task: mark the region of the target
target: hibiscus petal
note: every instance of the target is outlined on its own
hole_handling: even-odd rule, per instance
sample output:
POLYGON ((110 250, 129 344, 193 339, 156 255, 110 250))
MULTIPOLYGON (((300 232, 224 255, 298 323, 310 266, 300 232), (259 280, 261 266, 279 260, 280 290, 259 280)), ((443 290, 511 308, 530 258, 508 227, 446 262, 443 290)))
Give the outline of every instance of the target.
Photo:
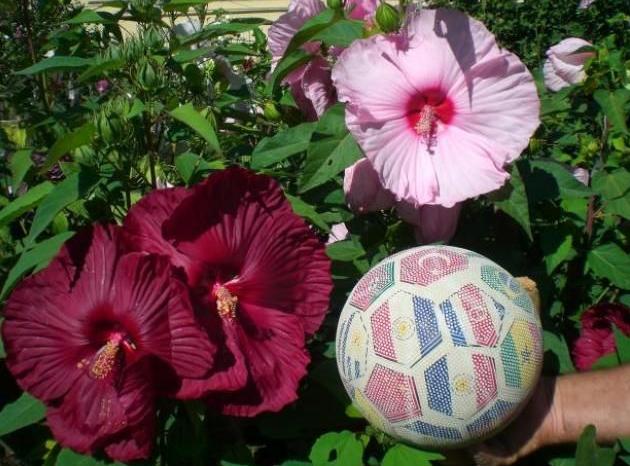
POLYGON ((322 57, 316 57, 306 65, 301 84, 303 93, 319 118, 335 101, 335 94, 333 85, 332 85, 330 65, 322 57))
POLYGON ((79 374, 76 365, 93 351, 85 334, 83 324, 89 311, 105 300, 110 290, 119 253, 119 228, 111 226, 98 226, 84 230, 68 241, 57 256, 46 269, 24 280, 14 291, 6 303, 3 336, 7 353, 7 365, 22 388, 44 401, 51 401, 64 395, 75 382, 79 374))
POLYGON ((349 115, 353 118, 352 123, 358 126, 366 123, 379 122, 384 122, 405 116, 407 103, 415 95, 416 90, 410 82, 405 79, 398 65, 401 54, 402 41, 398 36, 387 36, 378 35, 362 40, 357 40, 340 55, 339 59, 333 68, 332 77, 340 101, 347 102, 346 111, 347 120, 349 115))
POLYGON ((304 347, 304 331, 298 318, 275 310, 248 304, 242 306, 242 312, 238 322, 240 347, 247 362, 248 382, 245 388, 235 393, 219 395, 208 400, 212 404, 219 404, 224 414, 250 417, 265 411, 278 411, 297 398, 297 390, 300 381, 306 373, 306 367, 310 359, 304 347))
POLYGON ((379 179, 377 174, 369 160, 364 158, 347 168, 344 173, 344 190, 346 201, 350 208, 358 212, 366 212, 377 211, 387 209, 393 206, 394 200, 393 194, 385 189, 379 179))
POLYGON ((352 19, 367 21, 371 20, 375 13, 377 8, 377 0, 348 0, 346 4, 346 8, 349 12, 349 17, 352 19))
POLYGON ((463 204, 459 203, 452 207, 448 208, 438 205, 427 205, 415 207, 411 204, 405 202, 397 203, 396 209, 401 218, 415 227, 416 238, 422 243, 426 244, 441 241, 448 242, 454 235, 457 225, 462 205, 463 204))
POLYGON ((494 162, 501 166, 518 158, 529 143, 529 139, 540 123, 539 116, 540 104, 535 84, 532 75, 519 59, 511 53, 503 52, 501 54, 488 58, 472 67, 466 75, 465 79, 469 84, 468 89, 455 94, 449 94, 457 110, 451 124, 469 133, 486 138, 495 148, 492 153, 494 162))
POLYGON ((286 13, 280 16, 270 27, 268 33, 268 45, 273 57, 277 59, 282 57, 291 40, 297 32, 309 18, 315 16, 325 9, 324 3, 319 0, 292 0, 286 13))

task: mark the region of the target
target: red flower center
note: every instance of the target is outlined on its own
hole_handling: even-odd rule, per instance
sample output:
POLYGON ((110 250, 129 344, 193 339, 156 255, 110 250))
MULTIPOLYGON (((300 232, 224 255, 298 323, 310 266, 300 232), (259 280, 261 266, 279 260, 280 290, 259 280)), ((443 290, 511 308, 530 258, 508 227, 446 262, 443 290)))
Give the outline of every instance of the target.
POLYGON ((427 89, 412 97, 407 104, 407 120, 411 129, 416 132, 417 135, 421 137, 430 145, 434 142, 438 123, 447 124, 452 120, 454 113, 454 106, 452 102, 441 89, 427 89))
MULTIPOLYGON (((96 379, 103 379, 107 377, 122 364, 122 360, 123 354, 130 355, 138 349, 129 336, 125 335, 121 332, 116 331, 110 333, 105 343, 97 352, 90 366, 89 371, 90 375, 96 379)), ((83 360, 78 365, 79 368, 83 368, 87 361, 83 360)))
POLYGON ((211 293, 212 299, 216 300, 217 311, 220 317, 229 320, 233 320, 235 317, 238 297, 234 296, 226 286, 219 283, 215 283, 212 288, 211 293))

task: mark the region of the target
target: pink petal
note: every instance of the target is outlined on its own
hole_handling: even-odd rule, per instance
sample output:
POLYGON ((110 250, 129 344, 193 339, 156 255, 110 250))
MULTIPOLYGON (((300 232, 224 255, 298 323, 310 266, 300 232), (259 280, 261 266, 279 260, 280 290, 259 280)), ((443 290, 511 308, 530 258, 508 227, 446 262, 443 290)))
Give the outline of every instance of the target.
POLYGON ((325 9, 324 3, 319 0, 292 0, 286 13, 280 16, 270 27, 268 33, 268 45, 274 59, 277 60, 282 57, 292 38, 308 19, 316 15, 325 9))
POLYGON ((584 47, 592 47, 591 43, 580 38, 568 38, 549 48, 546 53, 547 59, 543 67, 545 86, 552 91, 556 91, 574 84, 580 83, 585 77, 585 73, 583 69, 584 64, 588 58, 594 56, 594 52, 577 52, 584 47))
POLYGON ((450 208, 443 207, 439 205, 426 205, 417 207, 405 202, 397 203, 396 209, 401 218, 415 227, 416 237, 420 243, 426 244, 440 241, 447 242, 452 238, 456 230, 462 204, 459 203, 450 208))
POLYGON ((377 174, 371 164, 367 159, 362 159, 346 169, 344 175, 344 191, 347 202, 350 208, 358 212, 368 212, 382 210, 392 207, 394 200, 394 196, 388 191, 384 189, 379 179, 377 174))
POLYGON ((330 244, 347 239, 349 232, 345 223, 339 223, 332 226, 326 245, 330 244))
POLYGON ((347 103, 347 117, 352 114, 353 124, 359 125, 371 122, 384 122, 405 116, 407 102, 416 92, 412 84, 402 78, 397 62, 400 54, 401 41, 399 37, 378 35, 362 40, 357 40, 341 54, 332 71, 332 79, 337 91, 339 100, 347 103))
POLYGON ((478 135, 486 139, 486 143, 491 149, 491 154, 498 167, 517 159, 529 143, 529 139, 539 125, 540 102, 532 75, 516 56, 507 52, 502 53, 488 58, 473 67, 465 74, 465 79, 469 84, 469 88, 451 96, 457 110, 451 124, 462 129, 468 133, 478 135))
POLYGON ((378 4, 377 0, 348 0, 346 4, 346 9, 350 11, 349 17, 353 19, 367 21, 371 19, 374 15, 376 11, 378 4))
POLYGON ((308 101, 318 117, 320 116, 336 101, 334 88, 332 84, 330 66, 322 57, 316 57, 307 64, 303 74, 302 85, 303 94, 308 101))

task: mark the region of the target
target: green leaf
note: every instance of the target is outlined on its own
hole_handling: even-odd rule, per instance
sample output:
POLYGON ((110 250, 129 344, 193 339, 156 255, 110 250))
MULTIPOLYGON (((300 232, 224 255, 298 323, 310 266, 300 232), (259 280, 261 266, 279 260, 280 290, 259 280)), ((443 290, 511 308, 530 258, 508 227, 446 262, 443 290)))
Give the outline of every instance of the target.
MULTIPOLYGON (((6 358, 6 352, 5 350, 3 341, 0 334, 0 358, 2 359, 6 358)), ((4 319, 0 318, 0 328, 4 319)))
POLYGON ((595 192, 600 195, 606 200, 612 200, 624 196, 630 189, 630 172, 624 169, 617 169, 609 173, 602 171, 597 172, 593 177, 592 182, 592 187, 595 192))
POLYGON ((9 167, 12 174, 12 181, 11 185, 13 190, 17 191, 21 184, 27 172, 33 165, 32 158, 31 160, 32 149, 22 149, 15 152, 10 159, 9 163, 9 167))
POLYGON ((630 362, 630 336, 626 336, 617 326, 613 326, 614 335, 615 335, 616 348, 616 352, 619 360, 621 364, 625 364, 630 362))
POLYGON ((209 3, 213 0, 170 0, 167 4, 163 6, 163 10, 167 12, 176 10, 180 11, 184 11, 188 10, 192 6, 204 5, 209 3))
POLYGON ((323 435, 317 439, 311 450, 309 457, 314 466, 363 466, 362 458, 364 449, 363 445, 355 436, 352 432, 346 431, 340 432, 330 432, 323 435), (335 459, 330 459, 332 455, 335 459))
POLYGON ((299 191, 302 193, 321 185, 334 177, 343 170, 361 158, 362 152, 353 137, 347 130, 345 124, 345 110, 343 104, 337 104, 327 110, 318 123, 308 148, 305 164, 299 182, 299 191))
POLYGON ((68 20, 64 21, 63 24, 82 24, 87 23, 110 24, 114 24, 116 21, 111 13, 94 11, 93 9, 86 8, 73 17, 68 20))
POLYGON ((312 466, 312 463, 308 462, 292 460, 289 460, 284 462, 279 466, 312 466))
POLYGON ((301 199, 290 195, 285 193, 285 195, 291 204, 293 209, 295 213, 307 219, 324 231, 328 232, 331 230, 327 224, 315 209, 315 208, 301 199))
POLYGON ((345 240, 341 241, 337 241, 327 246, 326 251, 327 255, 333 260, 347 262, 354 260, 365 255, 365 251, 361 245, 351 240, 345 240))
POLYGON ((576 256, 576 252, 573 247, 573 235, 565 228, 561 228, 546 229, 541 232, 541 239, 540 244, 545 256, 544 259, 547 274, 551 275, 558 266, 562 263, 570 260, 576 256))
POLYGON ((565 199, 572 198, 582 198, 592 195, 592 191, 587 187, 573 177, 570 171, 564 166, 554 161, 548 160, 538 160, 531 162, 525 160, 518 164, 525 181, 527 194, 530 201, 536 201, 561 198, 565 199))
POLYGON ((531 228, 529 208, 527 196, 524 183, 517 165, 513 165, 511 172, 511 177, 508 183, 498 194, 500 198, 494 201, 495 206, 510 216, 523 228, 530 240, 533 240, 531 228))
POLYGON ((613 243, 608 243, 597 247, 589 252, 587 259, 587 263, 592 269, 597 276, 608 279, 614 285, 624 289, 630 289, 630 256, 618 246, 613 243))
POLYGON ((302 50, 297 50, 285 56, 278 64, 274 70, 268 83, 265 92, 270 95, 274 93, 284 78, 292 71, 302 65, 307 64, 312 58, 313 56, 302 50))
POLYGON ((305 151, 308 147, 312 134, 316 127, 316 123, 313 122, 309 123, 303 123, 280 132, 271 137, 266 137, 261 140, 255 148, 252 155, 251 167, 257 170, 277 163, 291 156, 299 153, 305 151))
POLYGON ((74 130, 59 137, 50 150, 45 162, 39 171, 43 173, 50 169, 61 157, 82 146, 90 143, 95 132, 95 126, 91 123, 85 123, 85 124, 74 130))
POLYGON ((46 228, 58 213, 67 206, 76 200, 85 198, 91 189, 99 183, 100 179, 97 173, 87 168, 75 173, 73 173, 60 183, 56 185, 39 206, 36 212, 28 235, 25 241, 27 245, 33 244, 35 240, 46 228))
POLYGON ((78 81, 82 83, 91 78, 103 76, 107 71, 116 70, 121 69, 126 62, 122 59, 109 59, 111 60, 106 60, 95 63, 90 66, 83 72, 78 76, 78 81))
POLYGON ((327 26, 313 35, 310 40, 316 41, 320 41, 329 46, 333 46, 347 47, 354 41, 363 37, 363 31, 364 25, 363 21, 342 19, 327 26))
POLYGON ((433 461, 443 460, 445 457, 438 453, 420 450, 403 444, 396 444, 385 453, 381 466, 431 466, 433 461))
POLYGON ((177 53, 172 57, 174 61, 180 64, 187 63, 196 59, 207 55, 213 51, 209 48, 198 48, 194 49, 184 50, 177 53))
POLYGON ((550 459, 549 464, 551 466, 575 466, 575 459, 573 458, 555 458, 551 460, 550 459))
POLYGON ((315 16, 308 19, 293 37, 286 48, 283 59, 297 50, 305 43, 313 39, 316 34, 321 33, 332 26, 336 22, 343 18, 342 16, 332 9, 326 9, 315 16))
POLYGON ((583 431, 578 441, 576 451, 576 460, 575 462, 576 466, 593 466, 598 465, 597 460, 596 430, 593 425, 588 425, 583 431))
POLYGON ((59 454, 57 459, 56 466, 125 466, 118 462, 112 463, 99 460, 90 456, 82 455, 71 450, 64 448, 59 454))
POLYGON ((613 127, 624 133, 628 134, 628 129, 626 124, 627 118, 625 114, 624 107, 626 103, 630 98, 630 91, 626 89, 618 89, 613 92, 601 89, 597 89, 593 95, 595 100, 605 113, 613 127))
POLYGON ((45 405, 25 392, 17 400, 6 405, 0 412, 0 436, 6 435, 22 428, 38 422, 44 418, 45 414, 45 405))
POLYGON ((28 75, 46 72, 64 71, 69 70, 75 71, 88 66, 93 63, 93 60, 79 57, 67 56, 52 56, 54 57, 47 58, 27 68, 16 72, 16 74, 24 75, 28 75))
POLYGON ((547 330, 543 330, 543 342, 545 351, 551 351, 557 358, 559 366, 558 372, 561 374, 565 374, 575 372, 575 370, 568 347, 563 335, 558 335, 547 330))
POLYGON ((7 224, 13 220, 34 207, 46 196, 53 190, 54 186, 51 182, 46 181, 33 187, 24 194, 17 198, 0 210, 0 226, 7 224))
POLYGON ((607 369, 617 367, 621 364, 618 356, 616 352, 611 352, 613 353, 606 354, 598 358, 591 366, 591 370, 596 370, 607 369))
POLYGON ((35 245, 30 249, 24 252, 13 267, 9 272, 0 294, 0 300, 4 299, 9 291, 10 291, 20 278, 34 268, 38 268, 47 265, 52 258, 57 254, 62 244, 72 236, 75 232, 66 231, 35 245))
POLYGON ((175 165, 182 178, 187 185, 189 185, 196 181, 196 177, 211 170, 221 169, 224 168, 224 164, 222 160, 220 160, 209 162, 205 161, 200 155, 190 152, 186 152, 176 157, 175 161, 175 165))
POLYGON ((220 152, 220 145, 213 125, 195 109, 192 103, 188 103, 170 112, 170 115, 175 119, 189 126, 203 138, 204 138, 211 148, 215 151, 220 152))
POLYGON ((236 22, 226 22, 214 23, 206 26, 200 31, 180 39, 181 46, 185 46, 190 45, 198 42, 207 40, 224 35, 233 34, 239 34, 253 30, 257 28, 268 21, 256 18, 248 18, 248 23, 243 20, 236 22))

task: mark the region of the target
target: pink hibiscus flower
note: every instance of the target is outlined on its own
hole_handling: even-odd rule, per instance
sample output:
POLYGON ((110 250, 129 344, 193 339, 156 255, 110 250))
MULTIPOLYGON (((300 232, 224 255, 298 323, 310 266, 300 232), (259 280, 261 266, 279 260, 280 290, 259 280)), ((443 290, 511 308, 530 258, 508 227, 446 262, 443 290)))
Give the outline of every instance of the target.
POLYGON ((584 70, 584 64, 586 60, 594 56, 594 52, 579 50, 588 47, 592 47, 591 43, 579 38, 568 38, 549 48, 546 53, 547 57, 543 67, 544 81, 546 87, 552 91, 557 91, 563 88, 582 82, 586 76, 584 70))
POLYGON ((125 253, 119 227, 98 226, 79 233, 68 242, 47 268, 25 280, 14 290, 6 304, 2 332, 7 354, 6 364, 22 388, 47 404, 47 423, 61 445, 86 453, 102 450, 113 459, 127 461, 149 457, 155 434, 155 401, 158 394, 177 390, 177 376, 202 377, 211 360, 210 348, 195 320, 185 284, 178 280, 167 258, 143 253, 125 253))
MULTIPOLYGON (((308 63, 291 72, 283 81, 289 86, 298 106, 309 119, 317 119, 328 107, 336 102, 335 92, 330 76, 331 70, 329 62, 321 56, 316 56, 308 63)), ((274 65, 282 58, 291 40, 308 19, 322 12, 327 6, 320 0, 292 0, 287 12, 271 25, 268 35, 269 45, 274 65)), ((377 0, 351 0, 346 3, 346 9, 350 12, 349 16, 353 19, 368 21, 372 18, 377 6, 377 0)), ((307 43, 302 47, 308 52, 315 56, 319 53, 320 45, 316 43, 307 43)))
POLYGON ((208 401, 230 415, 253 416, 263 411, 277 411, 297 398, 297 389, 310 358, 305 348, 305 339, 318 329, 328 308, 332 283, 330 265, 324 246, 300 217, 293 212, 278 183, 269 177, 239 168, 231 168, 216 173, 191 189, 177 188, 153 191, 130 210, 124 225, 131 244, 141 250, 168 255, 175 266, 182 268, 186 276, 197 318, 206 331, 206 339, 214 347, 213 362, 207 366, 204 380, 184 378, 178 396, 186 398, 207 397, 208 401))
POLYGON ((612 328, 613 324, 621 330, 626 336, 630 335, 630 308, 619 303, 602 303, 588 309, 581 315, 581 322, 582 326, 579 338, 575 341, 572 352, 574 361, 577 368, 582 371, 589 370, 598 359, 615 351, 616 347, 615 338, 612 328))
POLYGON ((364 213, 388 209, 395 206, 399 215, 404 221, 413 225, 416 238, 419 243, 425 244, 440 241, 449 241, 455 233, 461 209, 461 202, 450 208, 434 205, 415 206, 410 203, 403 201, 396 202, 392 193, 384 188, 380 181, 376 172, 369 161, 364 158, 347 168, 344 175, 344 190, 346 201, 351 209, 359 213, 364 213))
POLYGON ((340 100, 346 103, 346 123, 377 172, 383 185, 399 199, 415 205, 436 204, 451 207, 461 201, 499 188, 509 176, 503 166, 519 157, 539 123, 539 102, 533 77, 517 56, 498 48, 493 35, 479 22, 453 9, 421 10, 400 34, 373 37, 355 42, 342 53, 331 74, 340 100))

